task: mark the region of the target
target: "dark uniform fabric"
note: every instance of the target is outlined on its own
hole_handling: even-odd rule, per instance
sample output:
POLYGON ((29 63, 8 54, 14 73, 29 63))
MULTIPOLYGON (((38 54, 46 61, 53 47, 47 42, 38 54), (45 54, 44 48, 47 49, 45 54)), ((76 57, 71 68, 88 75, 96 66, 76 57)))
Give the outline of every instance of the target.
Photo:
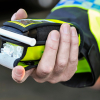
POLYGON ((84 36, 84 45, 79 55, 79 61, 81 58, 82 60, 84 56, 88 62, 89 65, 91 69, 91 72, 77 73, 68 81, 66 82, 62 82, 62 84, 72 87, 85 87, 94 85, 94 84, 98 78, 100 73, 100 64, 99 59, 100 61, 100 55, 97 42, 92 33, 90 30, 87 11, 89 10, 80 9, 82 8, 72 7, 63 7, 61 8, 56 10, 50 13, 47 17, 47 19, 56 19, 71 23, 76 24, 82 28, 84 36))

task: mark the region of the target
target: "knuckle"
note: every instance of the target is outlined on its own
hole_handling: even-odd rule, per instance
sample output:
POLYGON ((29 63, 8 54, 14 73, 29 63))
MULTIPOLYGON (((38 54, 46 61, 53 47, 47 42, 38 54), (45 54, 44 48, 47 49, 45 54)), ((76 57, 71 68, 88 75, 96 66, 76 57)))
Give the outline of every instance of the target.
POLYGON ((62 73, 62 72, 67 65, 67 62, 65 61, 60 61, 59 63, 58 61, 54 70, 55 73, 58 74, 62 73))
POLYGON ((67 64, 66 60, 62 60, 57 62, 57 66, 61 67, 62 68, 66 66, 67 64))
POLYGON ((45 69, 42 69, 41 72, 41 76, 45 76, 49 75, 52 71, 53 70, 52 67, 45 67, 45 69))
POLYGON ((56 75, 57 74, 58 74, 62 73, 63 69, 63 68, 60 67, 60 68, 57 66, 54 71, 56 75))
POLYGON ((77 65, 78 63, 78 58, 74 57, 69 60, 70 64, 77 65))

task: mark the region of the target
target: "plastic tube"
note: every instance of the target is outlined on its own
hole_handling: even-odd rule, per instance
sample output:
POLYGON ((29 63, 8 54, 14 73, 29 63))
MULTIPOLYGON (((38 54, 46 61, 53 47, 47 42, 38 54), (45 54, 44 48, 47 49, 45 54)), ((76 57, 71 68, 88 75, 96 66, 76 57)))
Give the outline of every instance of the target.
POLYGON ((32 38, 18 34, 10 31, 8 31, 4 29, 0 28, 0 35, 3 36, 7 37, 11 39, 13 39, 20 42, 27 44, 31 46, 35 46, 36 42, 36 39, 34 38, 32 38))

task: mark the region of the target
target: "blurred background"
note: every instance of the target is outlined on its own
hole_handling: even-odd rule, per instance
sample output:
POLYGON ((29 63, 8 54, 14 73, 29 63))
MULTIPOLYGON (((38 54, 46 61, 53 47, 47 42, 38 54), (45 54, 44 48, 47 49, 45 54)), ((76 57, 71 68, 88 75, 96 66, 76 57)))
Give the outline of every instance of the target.
MULTIPOLYGON (((59 84, 54 84, 46 83, 40 84, 36 82, 30 77, 23 83, 21 84, 19 84, 13 81, 11 77, 11 70, 2 66, 0 66, 0 100, 100 100, 100 90, 96 90, 89 88, 79 88, 81 89, 67 87, 62 85, 63 84, 57 83, 59 84)), ((2 26, 3 22, 10 20, 11 17, 13 13, 14 13, 20 8, 24 8, 27 12, 29 16, 27 17, 32 18, 44 18, 49 14, 51 9, 59 0, 0 0, 0 26, 2 26)))

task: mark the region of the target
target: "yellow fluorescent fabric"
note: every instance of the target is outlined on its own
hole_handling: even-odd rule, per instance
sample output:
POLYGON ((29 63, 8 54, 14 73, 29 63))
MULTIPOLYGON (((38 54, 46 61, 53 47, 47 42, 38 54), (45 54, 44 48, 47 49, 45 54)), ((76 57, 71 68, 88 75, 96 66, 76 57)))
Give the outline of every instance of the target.
POLYGON ((87 72, 91 72, 90 66, 89 65, 86 59, 84 57, 83 59, 78 61, 78 64, 76 73, 82 73, 87 72))
POLYGON ((28 66, 29 65, 24 64, 23 62, 19 62, 18 65, 19 66, 23 66, 24 68, 28 66))
POLYGON ((90 29, 96 40, 98 44, 99 51, 100 53, 100 13, 96 11, 92 10, 89 10, 88 13, 89 19, 89 23, 90 29))
POLYGON ((26 61, 35 60, 39 60, 42 56, 45 46, 37 46, 33 47, 28 47, 25 57, 20 61, 26 61))
MULTIPOLYGON (((96 40, 98 44, 99 51, 100 53, 100 13, 96 11, 90 9, 89 11, 88 9, 88 14, 89 18, 88 16, 89 21, 89 25, 90 29, 96 40)), ((91 72, 91 70, 88 63, 85 58, 84 59, 79 61, 78 64, 76 73, 89 72, 91 72)))
POLYGON ((31 25, 36 23, 31 23, 27 25, 25 25, 19 22, 15 21, 7 21, 13 23, 14 23, 21 26, 25 28, 26 27, 30 26, 31 25))
POLYGON ((66 7, 64 8, 71 7, 75 7, 80 8, 85 10, 89 10, 87 8, 80 6, 82 5, 76 5, 78 4, 74 5, 76 4, 72 5, 64 5, 53 8, 51 11, 52 13, 53 11, 66 7))

